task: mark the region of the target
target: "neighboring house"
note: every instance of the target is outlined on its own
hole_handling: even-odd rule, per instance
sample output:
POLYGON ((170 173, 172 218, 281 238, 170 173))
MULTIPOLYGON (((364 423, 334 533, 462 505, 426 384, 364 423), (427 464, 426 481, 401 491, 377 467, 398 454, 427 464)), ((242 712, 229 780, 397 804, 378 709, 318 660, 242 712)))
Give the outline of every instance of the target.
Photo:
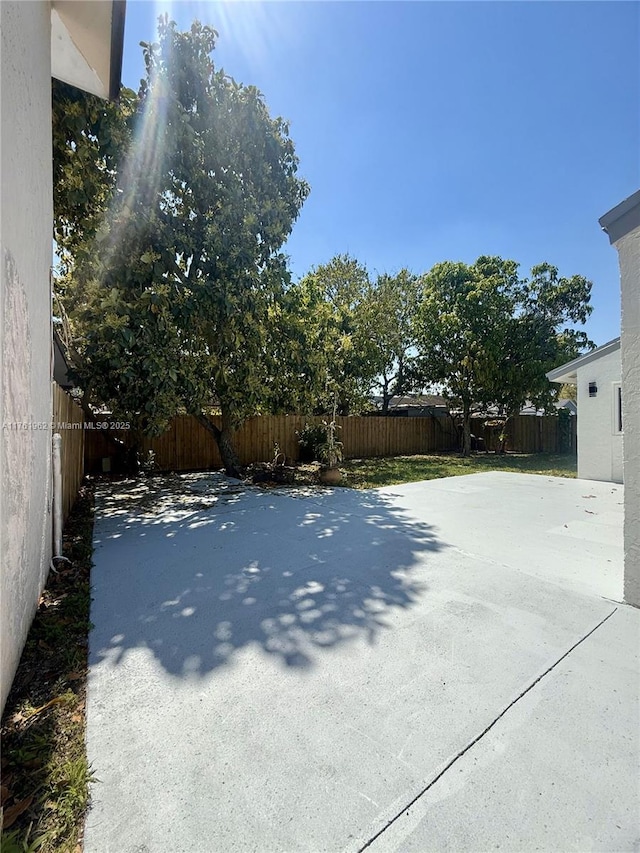
MULTIPOLYGON (((472 418, 495 418, 497 419, 504 418, 504 412, 496 406, 489 406, 480 411, 476 412, 471 415, 472 418)), ((543 417, 553 413, 538 408, 531 403, 526 403, 520 410, 518 414, 521 416, 530 416, 543 417)), ((575 415, 577 411, 577 406, 572 400, 564 400, 554 403, 555 410, 566 409, 570 414, 575 415)))
MULTIPOLYGON (((390 399, 388 409, 389 416, 414 417, 444 416, 449 412, 447 401, 439 395, 409 395, 407 396, 395 396, 390 399)), ((383 398, 374 396, 373 401, 378 408, 382 407, 383 398)))
POLYGON ((620 338, 617 338, 547 373, 549 380, 556 383, 577 385, 577 424, 578 478, 622 483, 623 479, 623 437, 620 338))
MULTIPOLYGON (((442 417, 450 414, 461 415, 461 410, 451 409, 446 399, 439 395, 427 394, 421 395, 395 396, 390 399, 388 409, 388 416, 415 417, 442 417)), ((472 414, 472 418, 501 417, 501 411, 496 406, 490 406, 472 414)), ((520 410, 519 415, 528 415, 543 416, 548 413, 543 410, 538 409, 531 404, 527 404, 520 410)), ((568 409, 571 414, 576 414, 576 404, 572 401, 561 401, 554 404, 557 409, 562 408, 568 409)), ((380 396, 370 398, 372 402, 380 411, 384 399, 380 396)))
POLYGON ((577 415, 577 404, 574 400, 568 399, 564 399, 556 402, 554 405, 557 410, 566 410, 571 415, 577 415))
POLYGON ((53 361, 51 306, 51 280, 53 205, 51 95, 52 76, 104 98, 115 97, 119 91, 123 42, 125 3, 108 0, 34 0, 30 2, 0 1, 1 61, 1 172, 2 176, 0 328, 2 448, 0 454, 0 492, 1 508, 0 549, 2 556, 0 616, 2 645, 1 652, 0 709, 4 704, 50 567, 52 530, 51 438, 53 361))
POLYGON ((626 602, 640 607, 640 190, 604 215, 599 222, 618 252, 621 277, 621 303, 622 311, 621 334, 622 387, 624 429, 623 447, 625 488, 624 505, 624 545, 625 555, 624 598, 626 602))

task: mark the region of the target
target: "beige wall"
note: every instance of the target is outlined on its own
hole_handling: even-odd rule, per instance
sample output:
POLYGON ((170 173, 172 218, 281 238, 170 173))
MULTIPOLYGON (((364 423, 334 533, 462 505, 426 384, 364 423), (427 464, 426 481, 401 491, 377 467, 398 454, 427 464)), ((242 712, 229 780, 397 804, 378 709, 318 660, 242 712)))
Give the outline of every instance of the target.
POLYGON ((51 320, 49 271, 51 262, 52 205, 50 39, 50 4, 46 2, 6 2, 0 2, 1 54, 1 173, 2 177, 0 329, 2 358, 0 482, 0 551, 2 562, 0 612, 1 636, 1 666, 0 703, 3 707, 47 574, 51 551, 50 462, 51 430, 51 320), (44 428, 12 429, 14 422, 44 428))
POLYGON ((620 383, 621 375, 620 349, 592 361, 577 371, 577 392, 578 414, 577 434, 578 450, 578 477, 587 479, 618 482, 622 482, 623 436, 615 430, 614 405, 616 383, 620 383), (598 391, 595 397, 589 397, 589 382, 596 382, 598 391))
POLYGON ((616 242, 618 252, 621 275, 622 307, 622 332, 621 336, 624 436, 625 507, 624 535, 625 541, 625 582, 624 587, 625 601, 640 607, 640 226, 616 242))

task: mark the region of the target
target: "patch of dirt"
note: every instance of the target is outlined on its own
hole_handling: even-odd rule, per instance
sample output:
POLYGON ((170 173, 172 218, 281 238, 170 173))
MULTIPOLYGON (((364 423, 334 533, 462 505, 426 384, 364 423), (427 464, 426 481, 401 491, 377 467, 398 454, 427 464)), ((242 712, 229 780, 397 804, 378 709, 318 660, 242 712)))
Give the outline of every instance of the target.
POLYGON ((93 518, 93 491, 90 485, 83 487, 65 527, 63 538, 63 552, 70 562, 59 561, 57 571, 51 571, 32 624, 2 719, 2 772, 3 850, 76 851, 81 839, 84 817, 88 803, 88 783, 90 776, 85 753, 85 713, 93 518))

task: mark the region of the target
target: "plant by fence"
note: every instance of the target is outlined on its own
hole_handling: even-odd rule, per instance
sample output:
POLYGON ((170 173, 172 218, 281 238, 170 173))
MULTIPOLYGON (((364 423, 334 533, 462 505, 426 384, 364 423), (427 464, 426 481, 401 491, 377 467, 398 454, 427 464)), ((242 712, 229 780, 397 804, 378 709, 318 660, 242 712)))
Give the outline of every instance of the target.
MULTIPOLYGON (((449 418, 413 417, 409 418, 387 417, 337 417, 344 458, 386 457, 432 453, 457 449, 458 441, 455 428, 449 418)), ((223 467, 215 442, 208 432, 192 417, 184 415, 174 418, 169 429, 161 437, 143 440, 140 450, 145 457, 149 450, 153 451, 158 470, 184 471, 223 467)), ((275 443, 289 460, 298 460, 300 454, 299 433, 309 424, 321 424, 323 419, 294 415, 256 417, 249 419, 237 433, 236 446, 242 464, 272 461, 275 443)), ((520 416, 509 423, 507 448, 512 451, 529 452, 561 452, 559 418, 555 416, 544 417, 520 416)), ((101 471, 103 457, 113 457, 113 446, 101 432, 86 431, 86 472, 101 471)), ((127 431, 113 431, 116 436, 130 446, 133 436, 127 431)), ((477 434, 482 435, 484 431, 482 420, 476 427, 477 434)), ((491 430, 486 429, 487 441, 492 442, 491 430)), ((495 449, 491 443, 487 449, 495 449)))
POLYGON ((61 450, 63 503, 63 519, 66 519, 74 503, 84 475, 85 443, 84 417, 81 407, 54 381, 53 386, 53 419, 52 432, 60 434, 62 439, 61 450))

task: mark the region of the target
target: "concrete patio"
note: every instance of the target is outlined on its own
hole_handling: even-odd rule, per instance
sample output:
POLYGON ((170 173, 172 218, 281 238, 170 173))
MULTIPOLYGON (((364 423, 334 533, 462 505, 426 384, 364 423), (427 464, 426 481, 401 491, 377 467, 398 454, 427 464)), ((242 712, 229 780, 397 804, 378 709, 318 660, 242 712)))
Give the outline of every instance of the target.
POLYGON ((88 709, 88 754, 97 778, 85 834, 85 853, 238 852, 321 853, 332 851, 639 850, 639 669, 640 611, 622 605, 622 486, 521 474, 488 473, 366 491, 270 492, 224 484, 214 476, 188 476, 157 484, 145 498, 137 486, 101 493, 96 520, 88 709))

